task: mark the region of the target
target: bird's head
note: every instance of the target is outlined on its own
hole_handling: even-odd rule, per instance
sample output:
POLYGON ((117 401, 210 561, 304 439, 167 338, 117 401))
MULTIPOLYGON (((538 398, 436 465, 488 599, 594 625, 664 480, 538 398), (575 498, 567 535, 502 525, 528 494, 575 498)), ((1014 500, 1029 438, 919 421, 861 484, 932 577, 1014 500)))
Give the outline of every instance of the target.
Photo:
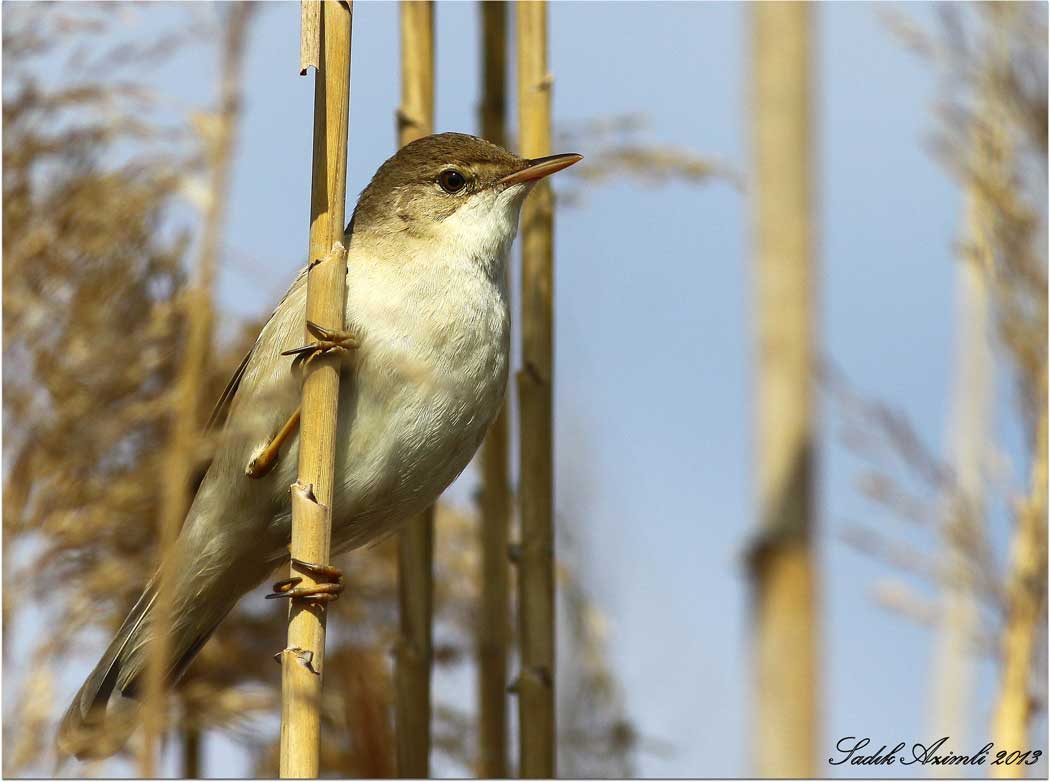
POLYGON ((411 237, 450 251, 459 251, 484 260, 505 254, 516 232, 520 207, 526 195, 538 181, 583 159, 579 154, 565 154, 529 160, 518 157, 483 139, 460 133, 442 133, 421 138, 404 146, 381 166, 359 199, 351 224, 354 235, 369 233, 377 238, 397 241, 395 237, 411 237))

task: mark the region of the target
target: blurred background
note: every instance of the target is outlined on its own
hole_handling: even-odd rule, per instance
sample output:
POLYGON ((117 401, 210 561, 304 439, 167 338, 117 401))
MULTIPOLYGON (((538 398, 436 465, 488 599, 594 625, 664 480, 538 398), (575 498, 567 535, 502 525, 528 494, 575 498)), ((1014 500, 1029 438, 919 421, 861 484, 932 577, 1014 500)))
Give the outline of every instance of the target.
MULTIPOLYGON (((828 764, 843 737, 871 737, 871 748, 951 737, 942 750, 969 755, 1021 725, 1017 750, 1046 750, 1046 304, 1047 5, 825 3, 809 7, 810 274, 798 303, 811 323, 810 501, 804 518, 812 627, 781 627, 777 651, 787 661, 815 646, 807 669, 812 776, 869 776, 870 768, 828 764)), ((767 594, 782 532, 763 522, 762 456, 800 411, 758 412, 769 370, 764 341, 780 316, 763 311, 762 225, 755 74, 761 72, 755 5, 723 3, 550 3, 549 13, 555 149, 587 158, 555 181, 555 472, 559 603, 557 693, 560 776, 748 776, 768 770, 761 624, 784 619, 767 594)), ((213 345, 201 394, 205 414, 304 259, 308 232, 313 80, 298 76, 299 3, 259 4, 5 4, 3 11, 3 714, 4 776, 53 774, 53 725, 155 567, 169 393, 185 331, 184 297, 208 222, 223 214, 214 290, 213 345), (221 105, 223 62, 240 101, 221 105), (229 191, 214 190, 214 170, 229 165, 229 191)), ((269 658, 283 646, 285 607, 263 601, 261 591, 244 599, 182 681, 162 770, 171 776, 275 774, 280 670, 269 658)), ((332 776, 393 776, 390 649, 397 634, 396 555, 387 543, 343 558, 350 585, 330 623, 323 766, 332 776)), ((472 465, 442 499, 436 529, 432 774, 472 776, 478 752, 474 626, 480 583, 477 534, 479 471, 472 465)), ((348 202, 395 149, 399 90, 398 5, 388 2, 355 3, 348 202)), ((436 131, 479 132, 481 33, 478 3, 439 3, 436 10, 436 131)), ((67 765, 65 775, 135 776, 134 747, 106 763, 67 765)), ((516 128, 513 52, 508 54, 508 129, 516 128)), ((933 767, 879 766, 878 776, 933 774, 933 767)), ((1014 773, 1046 777, 1046 757, 1014 773)), ((951 768, 952 775, 988 776, 987 766, 951 768)))

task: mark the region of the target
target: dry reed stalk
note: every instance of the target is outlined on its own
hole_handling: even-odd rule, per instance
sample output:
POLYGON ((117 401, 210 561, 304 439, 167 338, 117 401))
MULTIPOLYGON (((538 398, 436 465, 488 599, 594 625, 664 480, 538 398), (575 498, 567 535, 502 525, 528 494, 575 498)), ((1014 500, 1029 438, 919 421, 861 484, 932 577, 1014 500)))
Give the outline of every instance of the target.
MULTIPOLYGON (((972 638, 978 634, 980 617, 977 604, 979 580, 972 552, 986 544, 984 468, 986 463, 993 385, 994 362, 990 338, 992 299, 990 276, 995 266, 990 228, 994 207, 985 191, 971 179, 966 183, 963 252, 958 270, 958 295, 955 397, 949 429, 952 434, 952 468, 955 478, 942 529, 947 555, 944 591, 934 666, 933 731, 937 736, 948 735, 961 745, 968 743, 967 725, 972 706, 975 669, 972 638)), ((996 176, 1003 142, 1001 117, 994 72, 1004 64, 1005 40, 1001 29, 994 35, 990 64, 980 76, 979 97, 982 121, 974 122, 970 135, 971 164, 986 175, 996 176)), ((937 776, 951 776, 950 766, 934 768, 937 776)))
MULTIPOLYGON (((1020 509, 1012 550, 1007 599, 1007 620, 1001 643, 1003 673, 992 728, 992 736, 996 749, 1009 752, 1029 749, 1029 721, 1034 708, 1030 683, 1037 646, 1045 637, 1045 629, 1040 629, 1045 618, 1047 602, 1047 489, 1048 485, 1046 391, 1045 384, 1043 388, 1044 411, 1038 426, 1036 451, 1033 460, 1030 496, 1020 509)), ((1026 767, 1022 764, 994 766, 993 775, 1004 778, 1018 778, 1024 776, 1026 767)))
POLYGON ((817 773, 817 675, 816 582, 812 548, 814 503, 813 496, 814 275, 812 242, 810 8, 802 3, 760 3, 753 6, 753 104, 755 172, 756 305, 758 345, 757 390, 757 460, 760 526, 751 566, 755 597, 758 728, 756 738, 759 776, 810 777, 817 773))
MULTIPOLYGON (((507 764, 507 657, 510 640, 510 606, 508 545, 512 503, 509 470, 509 425, 506 401, 486 437, 481 454, 482 479, 479 520, 481 559, 479 596, 480 610, 477 626, 479 754, 476 765, 478 776, 486 778, 504 778, 509 776, 507 764)), ((496 144, 506 146, 506 96, 507 6, 500 2, 485 2, 481 3, 482 93, 479 109, 481 136, 496 144)))
MULTIPOLYGON (((397 647, 395 718, 397 733, 397 772, 400 777, 423 778, 429 776, 433 600, 433 557, 434 511, 432 507, 407 524, 398 535, 400 634, 397 647)), ((434 4, 429 0, 403 0, 400 6, 402 100, 397 115, 399 145, 403 146, 433 132, 434 102, 434 4)))
MULTIPOLYGON (((316 47, 320 63, 315 78, 311 216, 306 319, 329 329, 345 329, 345 301, 346 253, 341 244, 344 234, 352 17, 352 1, 325 0, 317 30, 321 43, 316 47)), ((293 559, 324 565, 329 561, 340 374, 339 357, 309 361, 304 369, 302 409, 297 482, 292 486, 292 531, 290 552, 293 559)), ((326 616, 325 604, 293 600, 289 608, 288 643, 282 654, 282 712, 280 768, 281 778, 315 778, 319 771, 320 721, 326 616)), ((291 570, 307 588, 317 583, 309 571, 297 571, 293 564, 291 570)), ((304 16, 308 15, 308 4, 304 4, 304 16)))
POLYGON ((227 203, 235 131, 240 109, 241 74, 249 20, 254 8, 251 4, 234 4, 226 20, 220 67, 220 103, 215 122, 202 128, 211 177, 195 283, 186 293, 185 307, 187 330, 184 352, 178 373, 171 417, 171 434, 162 489, 162 508, 159 551, 161 563, 157 596, 154 611, 154 643, 147 670, 146 705, 143 717, 144 735, 140 765, 142 777, 157 776, 158 744, 165 729, 167 706, 166 681, 169 665, 175 567, 168 559, 189 506, 194 468, 199 449, 200 429, 199 391, 206 375, 211 343, 213 318, 211 296, 227 203))
POLYGON ((395 714, 398 776, 404 778, 425 778, 429 776, 429 760, 431 740, 431 694, 434 507, 430 507, 399 534, 398 551, 400 633, 397 646, 395 681, 395 714))
POLYGON ((183 779, 202 779, 202 734, 199 726, 187 720, 181 727, 181 751, 182 763, 181 774, 183 779))
MULTIPOLYGON (((1017 82, 1011 83, 1010 45, 1023 40, 1030 20, 1010 4, 984 8, 992 39, 992 56, 979 75, 985 106, 973 121, 978 129, 987 124, 983 137, 978 134, 974 141, 976 162, 968 185, 984 197, 984 226, 990 234, 989 266, 997 260, 1003 268, 993 270, 1002 278, 1008 270, 1013 278, 1000 279, 1000 295, 1012 285, 1029 291, 1031 326, 1020 330, 1008 320, 1012 310, 1025 311, 1009 296, 1000 301, 1001 336, 1014 351, 1022 370, 1023 386, 1032 411, 1032 456, 1028 497, 1019 503, 1004 594, 1005 622, 1000 641, 1002 675, 992 725, 992 738, 998 750, 1025 752, 1029 747, 1029 729, 1036 699, 1032 693, 1037 650, 1044 641, 1047 603, 1047 397, 1045 244, 1040 247, 1046 223, 1016 217, 1025 213, 1016 171, 1025 166, 1023 135, 1010 132, 1033 116, 1034 138, 1045 173, 1046 85, 1032 85, 1033 101, 1017 90, 1017 82), (1036 274, 1022 274, 1026 257, 1036 274), (1019 243, 1029 241, 1032 250, 1019 243)), ((995 765, 993 775, 1004 778, 1025 777, 1024 764, 995 765)), ((1040 53, 1036 57, 1045 64, 1045 26, 1040 53)), ((1045 214, 1045 194, 1042 203, 1032 206, 1045 214)))
MULTIPOLYGON (((554 581, 552 384, 553 380, 553 196, 549 182, 541 181, 524 204, 521 219, 522 253, 522 369, 518 375, 521 441, 520 445, 521 551, 519 569, 521 672, 515 685, 519 700, 520 745, 520 775, 526 778, 553 778, 556 760, 555 697, 555 585, 554 581)), ((551 154, 551 79, 548 68, 547 4, 541 1, 517 3, 518 90, 521 156, 531 159, 551 154)))
POLYGON ((378 649, 371 650, 351 648, 347 651, 348 663, 344 667, 344 712, 347 731, 353 738, 353 775, 368 779, 384 779, 394 777, 394 766, 391 748, 394 743, 389 722, 389 705, 390 690, 384 652, 378 649))
POLYGON ((403 0, 400 6, 401 75, 402 99, 397 114, 399 147, 433 133, 434 111, 434 8, 432 0, 403 0))

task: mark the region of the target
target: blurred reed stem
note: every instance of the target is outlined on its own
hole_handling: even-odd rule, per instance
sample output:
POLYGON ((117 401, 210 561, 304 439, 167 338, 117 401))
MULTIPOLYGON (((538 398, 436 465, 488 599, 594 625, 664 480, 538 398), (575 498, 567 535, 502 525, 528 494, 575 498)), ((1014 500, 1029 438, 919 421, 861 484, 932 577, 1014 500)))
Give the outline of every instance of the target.
MULTIPOLYGON (((1006 627, 1001 640, 1002 676, 992 726, 992 739, 997 750, 1029 750, 1029 722, 1035 708, 1030 686, 1037 645, 1045 641, 1044 623, 1047 607, 1047 493, 1048 485, 1046 391, 1044 370, 1043 402, 1044 411, 1038 425, 1036 451, 1033 458, 1030 495, 1020 508, 1012 548, 1007 597, 1006 627)), ((1019 778, 1025 775, 1025 766, 1021 764, 993 766, 994 776, 1019 778)))
MULTIPOLYGON (((552 384, 553 380, 553 196, 549 181, 540 181, 523 206, 521 218, 522 268, 522 370, 518 373, 521 463, 520 487, 521 513, 521 554, 519 564, 521 671, 517 681, 520 733, 520 775, 526 778, 549 778, 555 775, 556 756, 555 699, 555 585, 554 581, 552 384)), ((517 39, 520 154, 527 159, 551 155, 551 77, 548 71, 547 3, 538 1, 517 2, 517 39)))
POLYGON ((352 765, 338 770, 338 774, 371 779, 386 779, 396 777, 393 748, 395 744, 390 721, 390 703, 391 689, 385 652, 378 649, 366 649, 350 648, 348 656, 349 660, 342 668, 344 679, 343 690, 345 694, 343 702, 347 734, 354 739, 351 746, 352 765))
MULTIPOLYGON (((480 613, 477 625, 479 754, 476 766, 477 775, 486 778, 504 778, 509 776, 507 761, 507 657, 510 640, 510 607, 508 545, 512 502, 509 471, 509 438, 508 405, 505 401, 485 440, 481 454, 482 482, 480 497, 480 542, 481 560, 479 589, 480 613)), ((479 108, 481 136, 500 146, 506 146, 507 5, 503 2, 479 2, 481 18, 482 92, 479 108)))
MULTIPOLYGON (((981 630, 976 592, 981 580, 974 554, 986 547, 984 469, 988 461, 989 417, 994 405, 992 380, 995 368, 990 337, 992 302, 990 279, 994 266, 992 223, 994 206, 987 194, 971 179, 966 181, 962 248, 957 268, 956 361, 951 418, 949 422, 951 465, 956 480, 950 491, 942 532, 946 554, 946 573, 933 670, 933 733, 966 745, 974 694, 975 663, 972 639, 981 630)), ((997 96, 995 72, 1006 63, 1006 41, 1002 27, 994 32, 977 88, 981 119, 971 123, 968 141, 969 164, 984 177, 997 178, 1002 167, 1003 141, 1002 107, 997 96)), ((955 773, 947 766, 934 768, 935 775, 946 777, 955 773)))
POLYGON ((753 4, 753 78, 752 97, 755 186, 755 310, 757 321, 757 455, 759 530, 751 561, 755 611, 757 726, 755 745, 758 777, 811 777, 817 774, 818 707, 816 601, 813 542, 814 504, 814 282, 813 253, 810 25, 812 8, 804 3, 764 3, 753 4))
MULTIPOLYGON (((352 19, 352 2, 323 1, 316 29, 306 21, 317 16, 304 1, 301 46, 318 54, 319 65, 315 78, 311 213, 306 319, 328 328, 345 329, 346 275, 346 251, 337 249, 344 239, 352 19)), ((291 558, 324 565, 329 562, 340 374, 338 359, 310 361, 304 368, 297 484, 293 484, 291 558)), ((319 774, 320 719, 327 611, 324 603, 293 600, 289 607, 288 644, 282 655, 282 711, 280 773, 282 778, 314 778, 319 774)), ((317 584, 310 572, 297 570, 292 564, 292 575, 301 577, 304 588, 317 584)))
MULTIPOLYGON (((1027 379, 1035 406, 1032 459, 1028 497, 1018 503, 1005 591, 1005 624, 1001 639, 1001 678, 992 724, 992 739, 997 750, 1024 752, 1030 748, 1029 727, 1036 706, 1032 690, 1033 673, 1037 668, 1036 654, 1046 637, 1048 551, 1047 546, 1047 422, 1046 305, 1045 278, 1025 283, 1042 292, 1037 309, 1042 314, 1029 337, 1037 347, 1030 355, 1037 357, 1027 379)), ((985 259, 991 274, 998 254, 1000 264, 1012 255, 1024 255, 1011 243, 1027 238, 1002 217, 1014 205, 1004 200, 1000 194, 1017 192, 1013 173, 1019 160, 1008 127, 1011 113, 1027 107, 1005 88, 1004 81, 1011 72, 1010 43, 1024 34, 1025 16, 1010 4, 984 8, 993 37, 992 56, 980 73, 984 108, 974 117, 975 131, 972 135, 976 181, 968 183, 973 197, 982 199, 982 228, 993 237, 985 259)), ((1017 779, 1026 775, 1024 763, 992 766, 994 776, 1017 779)), ((1039 106, 1038 137, 1045 140, 1045 102, 1039 106)), ((1045 238, 1045 225, 1029 237, 1037 248, 1045 238)), ((1045 270, 1045 244, 1035 252, 1040 268, 1045 270)), ((1022 262, 1019 257, 1008 260, 1008 265, 1022 262)), ((1041 151, 1045 170, 1045 145, 1041 151)), ((1045 47, 1040 58, 1045 63, 1045 47)))
POLYGON ((181 776, 185 779, 202 779, 202 755, 203 745, 202 736, 199 726, 184 717, 183 724, 181 728, 182 737, 181 744, 182 765, 181 770, 181 776))
MULTIPOLYGON (((397 772, 400 777, 423 778, 429 777, 433 601, 433 558, 434 510, 432 506, 406 525, 398 534, 398 559, 400 634, 397 649, 395 679, 395 717, 397 741, 397 772)), ((397 114, 398 144, 402 146, 433 133, 434 101, 434 4, 429 0, 404 0, 400 5, 401 66, 402 98, 397 114)))
POLYGON ((190 503, 194 473, 201 437, 199 398, 211 350, 213 314, 211 297, 227 205, 236 126, 239 118, 243 61, 249 21, 255 7, 248 3, 231 5, 226 11, 219 69, 220 99, 214 122, 204 125, 201 131, 207 155, 210 177, 199 256, 194 281, 182 302, 186 326, 185 342, 172 400, 170 440, 162 486, 162 510, 160 527, 158 589, 154 611, 153 646, 147 668, 143 741, 140 765, 142 777, 157 776, 160 741, 167 724, 166 680, 171 666, 171 629, 176 571, 187 564, 173 562, 175 543, 190 503))
POLYGON ((425 778, 429 776, 431 703, 432 611, 434 509, 432 505, 399 534, 398 549, 400 632, 397 648, 395 679, 395 715, 397 754, 397 775, 402 778, 425 778))

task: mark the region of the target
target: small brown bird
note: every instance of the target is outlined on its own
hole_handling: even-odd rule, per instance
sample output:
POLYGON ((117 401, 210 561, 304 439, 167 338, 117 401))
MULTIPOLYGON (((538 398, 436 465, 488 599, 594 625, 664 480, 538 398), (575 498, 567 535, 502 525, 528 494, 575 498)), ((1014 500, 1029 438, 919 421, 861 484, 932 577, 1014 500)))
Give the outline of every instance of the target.
MULTIPOLYGON (((213 420, 227 417, 214 459, 195 497, 173 551, 163 566, 175 569, 169 681, 176 681, 240 597, 262 583, 288 555, 291 522, 289 486, 296 478, 298 439, 295 426, 301 390, 289 354, 303 358, 325 347, 342 347, 350 352, 340 393, 332 545, 334 553, 358 547, 389 533, 434 502, 470 461, 502 403, 508 371, 509 313, 504 271, 524 198, 537 181, 582 159, 573 153, 528 161, 470 135, 447 133, 418 139, 384 162, 360 197, 345 236, 348 251, 346 333, 335 334, 312 327, 319 344, 301 347, 305 316, 306 276, 304 268, 277 307, 219 401, 213 420)), ((60 751, 83 758, 106 756, 118 750, 131 733, 154 632, 152 617, 157 579, 153 578, 67 711, 57 734, 60 751)), ((277 595, 296 594, 286 582, 277 595)), ((334 586, 311 594, 338 591, 334 586)))

